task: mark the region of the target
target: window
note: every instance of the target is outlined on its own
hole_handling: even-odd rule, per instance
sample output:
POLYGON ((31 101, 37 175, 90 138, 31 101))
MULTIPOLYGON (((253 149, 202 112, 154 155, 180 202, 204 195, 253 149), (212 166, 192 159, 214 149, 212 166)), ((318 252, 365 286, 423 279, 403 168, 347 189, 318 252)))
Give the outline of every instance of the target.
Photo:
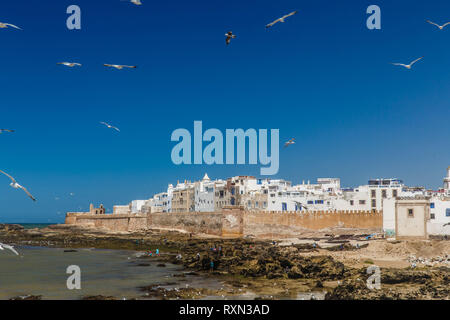
POLYGON ((350 200, 350 205, 353 206, 354 205, 354 201, 352 200, 350 200))
POLYGON ((359 204, 361 205, 365 205, 366 203, 366 201, 364 200, 359 200, 359 204))
POLYGON ((397 190, 393 190, 392 192, 392 196, 395 197, 399 196, 398 195, 398 191, 397 190))
POLYGON ((447 208, 446 211, 446 217, 450 217, 450 208, 447 208))
POLYGON ((435 208, 435 203, 430 203, 430 208, 435 208))
POLYGON ((283 201, 282 206, 282 211, 287 211, 287 203, 284 203, 283 201))
POLYGON ((430 219, 435 219, 435 214, 432 213, 430 216, 430 219))
POLYGON ((323 204, 324 202, 324 200, 316 200, 315 203, 318 204, 323 204))
POLYGON ((372 201, 372 208, 375 208, 376 206, 376 201, 374 198, 372 201))
POLYGON ((410 218, 414 217, 414 210, 412 209, 408 209, 408 217, 412 217, 410 218))
POLYGON ((371 190, 371 196, 372 198, 376 197, 376 190, 371 190))
POLYGON ((310 200, 309 201, 308 199, 307 204, 314 204, 314 201, 310 200))
POLYGON ((387 198, 387 191, 386 190, 382 190, 382 198, 387 198))

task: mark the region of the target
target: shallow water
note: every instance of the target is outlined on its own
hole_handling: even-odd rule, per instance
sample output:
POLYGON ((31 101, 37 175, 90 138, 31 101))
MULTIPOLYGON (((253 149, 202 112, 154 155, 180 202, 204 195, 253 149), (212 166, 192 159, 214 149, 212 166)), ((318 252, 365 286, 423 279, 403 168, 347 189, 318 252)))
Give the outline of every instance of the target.
MULTIPOLYGON (((158 261, 150 259, 137 259, 136 252, 116 250, 82 249, 77 249, 77 252, 66 252, 62 249, 35 247, 16 247, 21 256, 15 255, 9 251, 0 251, 0 299, 8 299, 15 296, 28 295, 42 295, 42 299, 79 299, 83 296, 98 295, 111 296, 128 299, 141 297, 143 293, 137 287, 168 282, 178 281, 171 275, 183 272, 181 267, 165 263, 167 267, 157 267, 158 261), (69 290, 66 283, 70 274, 65 273, 69 265, 78 265, 81 270, 81 290, 69 290), (138 266, 139 263, 151 264, 149 266, 138 266)), ((193 285, 200 282, 203 287, 219 287, 220 283, 211 279, 206 283, 202 283, 204 279, 184 278, 182 284, 189 283, 193 285)))
MULTIPOLYGON (((0 251, 0 300, 9 299, 16 296, 41 295, 42 299, 63 300, 75 300, 80 299, 84 296, 112 296, 118 299, 146 298, 145 293, 140 291, 139 287, 157 284, 169 290, 186 287, 218 290, 228 286, 220 280, 199 275, 191 275, 179 266, 164 262, 165 267, 158 267, 159 261, 152 257, 140 258, 141 252, 118 250, 90 249, 76 249, 76 252, 63 252, 71 249, 20 246, 15 248, 20 253, 19 257, 8 250, 0 251), (72 265, 79 266, 81 271, 81 290, 68 290, 67 285, 67 279, 72 275, 66 273, 67 268, 72 265), (182 274, 185 276, 179 277, 173 276, 182 274)), ((227 299, 240 300, 252 300, 259 296, 252 292, 242 290, 241 294, 229 296, 208 296, 202 298, 208 300, 212 299, 219 300, 227 299)), ((300 293, 295 297, 274 297, 280 299, 287 299, 310 300, 312 293, 300 293)), ((323 294, 319 292, 314 292, 315 298, 319 300, 323 300, 323 294)))

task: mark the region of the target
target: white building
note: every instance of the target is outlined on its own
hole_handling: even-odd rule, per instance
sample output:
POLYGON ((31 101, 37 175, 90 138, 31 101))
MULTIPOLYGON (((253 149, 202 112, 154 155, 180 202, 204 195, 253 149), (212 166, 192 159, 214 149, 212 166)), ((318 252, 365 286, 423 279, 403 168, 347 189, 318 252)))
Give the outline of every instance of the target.
POLYGON ((147 208, 147 212, 152 213, 158 213, 169 212, 169 205, 168 194, 167 192, 163 192, 153 196, 152 198, 147 201, 146 202, 144 206, 147 208))
POLYGON ((444 189, 439 192, 428 191, 423 188, 404 188, 400 197, 383 200, 383 229, 389 235, 394 235, 400 230, 407 233, 411 236, 417 236, 417 231, 422 227, 417 225, 421 220, 424 214, 425 223, 426 237, 430 236, 435 236, 450 235, 450 196, 448 196, 448 190, 450 179, 450 166, 447 170, 447 176, 444 180, 444 189), (399 226, 399 216, 404 218, 399 226), (408 213, 406 216, 402 213, 403 208, 408 213), (419 219, 416 217, 419 213, 419 219), (425 203, 425 208, 422 207, 425 203))
POLYGON ((450 223, 450 197, 444 195, 440 196, 435 196, 430 199, 430 218, 427 226, 429 234, 436 235, 450 235, 450 225, 446 225, 450 223))
POLYGON ((206 173, 201 181, 195 183, 195 212, 214 212, 215 204, 214 200, 215 188, 215 182, 210 180, 210 179, 206 173))
POLYGON ((447 169, 447 175, 444 179, 444 193, 445 191, 446 195, 449 195, 450 197, 450 165, 447 169))
POLYGON ((130 207, 132 215, 133 214, 140 213, 142 210, 142 208, 148 200, 133 200, 130 207))

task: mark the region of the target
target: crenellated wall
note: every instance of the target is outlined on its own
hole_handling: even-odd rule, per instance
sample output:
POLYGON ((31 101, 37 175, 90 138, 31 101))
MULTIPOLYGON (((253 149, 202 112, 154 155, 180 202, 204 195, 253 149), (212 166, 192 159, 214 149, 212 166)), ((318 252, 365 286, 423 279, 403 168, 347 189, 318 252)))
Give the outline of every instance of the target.
POLYGON ((286 236, 295 236, 306 229, 311 230, 317 230, 335 227, 350 228, 373 229, 381 229, 383 221, 383 214, 379 211, 321 211, 293 212, 262 212, 255 211, 251 212, 245 212, 244 219, 244 234, 260 237, 266 237, 275 235, 286 236))
POLYGON ((152 229, 163 229, 230 237, 240 237, 246 235, 252 235, 258 237, 282 237, 295 236, 306 230, 316 230, 333 227, 372 229, 382 229, 383 212, 353 211, 275 212, 246 211, 239 207, 226 207, 220 212, 159 213, 147 214, 129 214, 95 215, 87 213, 66 213, 66 224, 76 225, 107 229, 113 231, 126 231, 131 232, 152 229))

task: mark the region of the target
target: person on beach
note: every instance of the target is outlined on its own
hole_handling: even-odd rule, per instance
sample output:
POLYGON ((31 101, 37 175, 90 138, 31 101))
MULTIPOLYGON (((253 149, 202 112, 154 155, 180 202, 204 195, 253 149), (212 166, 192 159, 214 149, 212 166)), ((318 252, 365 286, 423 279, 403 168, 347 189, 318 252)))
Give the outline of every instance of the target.
POLYGON ((159 256, 160 255, 159 250, 160 249, 156 249, 156 256, 159 256))
POLYGON ((215 270, 214 269, 214 262, 212 261, 211 260, 210 265, 211 271, 215 270))

